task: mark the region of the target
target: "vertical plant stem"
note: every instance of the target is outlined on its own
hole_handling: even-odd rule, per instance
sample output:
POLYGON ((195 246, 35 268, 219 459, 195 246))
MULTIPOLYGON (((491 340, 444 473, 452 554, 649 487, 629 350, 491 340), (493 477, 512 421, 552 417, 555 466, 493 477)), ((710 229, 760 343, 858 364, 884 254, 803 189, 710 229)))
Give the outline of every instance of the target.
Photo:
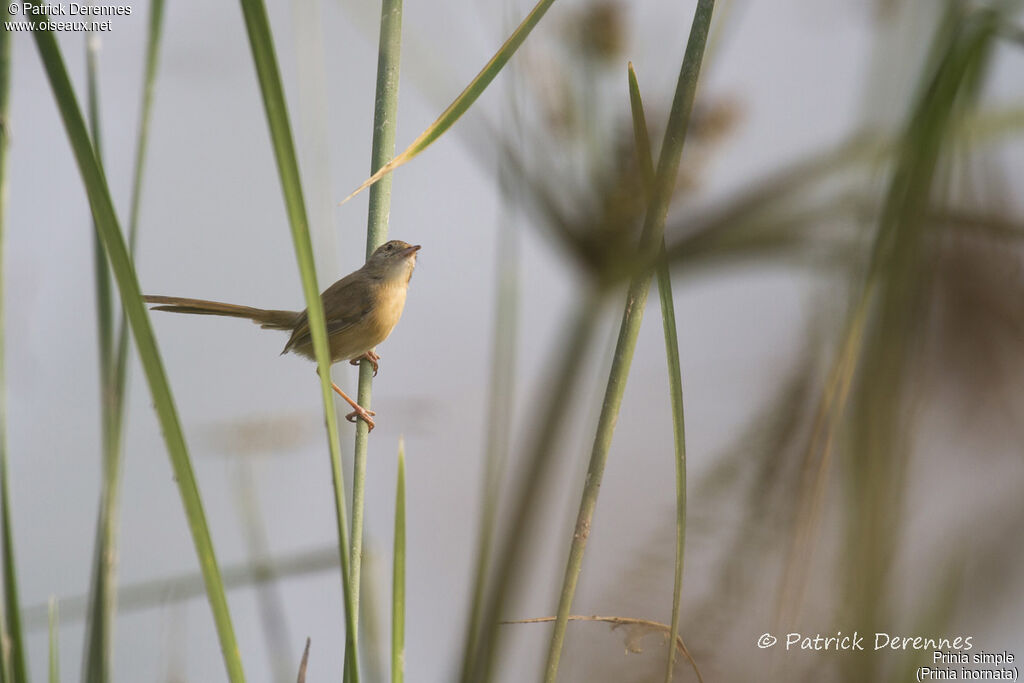
MULTIPOLYGON (((84 679, 88 681, 105 681, 109 679, 113 652, 113 623, 117 607, 116 575, 117 543, 120 504, 123 424, 126 401, 128 329, 123 310, 119 310, 116 347, 108 348, 112 341, 111 318, 113 304, 109 292, 109 274, 107 260, 96 232, 98 320, 100 330, 102 438, 103 446, 103 477, 91 593, 92 608, 87 629, 84 679)), ((128 253, 134 254, 137 233, 143 174, 163 17, 164 0, 152 0, 142 90, 142 99, 135 158, 128 232, 128 253)), ((95 54, 99 43, 90 35, 88 39, 89 110, 96 157, 101 158, 95 54)))
POLYGON ((405 452, 404 439, 400 438, 399 443, 397 484, 395 510, 392 604, 392 629, 391 674, 392 683, 404 683, 405 636, 406 552, 406 507, 405 474, 405 452))
POLYGON ((56 598, 51 597, 49 608, 49 657, 48 661, 49 665, 49 683, 59 683, 60 679, 59 668, 59 623, 58 610, 56 598))
MULTIPOLYGON (((680 357, 671 279, 665 254, 665 240, 661 236, 660 255, 656 270, 665 341, 673 425, 675 456, 677 514, 676 523, 676 544, 673 595, 665 679, 665 683, 671 683, 676 656, 675 644, 678 633, 685 545, 686 521, 686 457, 684 412, 680 357)), ((653 187, 655 172, 648 129, 641 96, 634 68, 630 62, 628 70, 630 100, 638 161, 645 186, 649 189, 653 187)))
MULTIPOLYGON (((598 425, 567 563, 556 619, 545 668, 545 682, 552 683, 556 680, 565 633, 607 459, 650 287, 650 275, 646 272, 635 276, 631 281, 598 425)), ((641 237, 640 251, 648 253, 661 246, 664 224, 679 165, 715 0, 699 0, 681 68, 641 237)))
MULTIPOLYGON (((489 569, 501 489, 508 454, 516 360, 515 348, 517 322, 518 262, 518 241, 514 226, 504 223, 499 228, 496 307, 486 429, 485 462, 482 506, 477 536, 477 552, 474 569, 473 591, 471 595, 471 610, 464 645, 467 651, 474 647, 483 616, 486 582, 489 569)), ((508 200, 509 173, 501 172, 504 192, 508 200)), ((513 202, 505 201, 504 208, 511 211, 513 202)))
MULTIPOLYGON (((113 597, 110 584, 104 579, 114 571, 112 539, 104 520, 109 517, 109 476, 113 460, 117 459, 116 444, 117 437, 113 432, 113 413, 118 402, 113 371, 113 302, 111 294, 110 274, 98 227, 93 220, 94 275, 97 317, 100 397, 101 437, 103 454, 101 499, 95 540, 90 614, 87 619, 82 678, 90 683, 105 683, 108 679, 108 671, 112 622, 110 601, 113 597)), ((86 34, 87 112, 89 127, 96 160, 102 167, 102 131, 100 117, 98 70, 100 40, 92 34, 86 34)))
POLYGON ((586 293, 585 298, 574 313, 560 344, 561 351, 556 360, 549 394, 539 400, 534 423, 538 425, 530 451, 516 487, 517 495, 510 525, 494 564, 496 574, 487 598, 479 633, 473 640, 475 647, 465 652, 460 677, 461 683, 476 683, 490 681, 498 648, 498 628, 502 611, 511 591, 520 566, 522 549, 526 541, 526 533, 534 519, 538 506, 537 497, 554 458, 552 454, 562 421, 572 400, 582 364, 592 340, 603 292, 594 290, 586 293))
MULTIPOLYGON (((371 159, 371 175, 394 155, 401 46, 402 0, 382 0, 371 159)), ((356 429, 353 458, 353 488, 350 590, 353 596, 356 626, 353 642, 357 647, 363 541, 366 466, 368 446, 368 425, 361 420, 356 422, 356 429)), ((371 188, 367 227, 366 258, 387 239, 392 179, 390 175, 371 188)), ((371 364, 364 360, 360 362, 357 402, 366 409, 371 407, 373 373, 371 364)))
POLYGON ((120 291, 122 303, 135 338, 141 362, 150 386, 154 406, 157 412, 202 570, 229 679, 234 683, 244 682, 244 675, 221 577, 200 496, 174 403, 139 287, 137 278, 118 223, 104 173, 95 156, 91 141, 53 32, 37 29, 33 35, 83 180, 92 211, 120 291))
MULTIPOLYGON (((20 604, 16 573, 9 487, 6 412, 5 358, 4 327, 3 248, 7 192, 7 154, 9 138, 9 126, 8 122, 10 85, 11 31, 0 31, 0 513, 2 517, 0 530, 3 565, 3 598, 4 614, 0 622, 0 635, 10 638, 10 651, 0 643, 0 678, 18 683, 28 680, 21 624, 20 604)), ((10 15, 6 3, 0 11, 0 19, 9 20, 10 15)))
MULTIPOLYGON (((104 421, 107 416, 105 408, 109 400, 112 377, 113 319, 113 307, 110 283, 110 275, 98 230, 94 223, 93 245, 95 286, 96 290, 98 342, 101 388, 101 404, 104 408, 104 421)), ((91 34, 86 35, 87 110, 88 120, 97 162, 102 166, 102 137, 99 113, 98 56, 100 40, 91 34)), ((109 423, 103 422, 103 438, 108 438, 109 423)))
POLYGON ((358 660, 355 648, 355 611, 350 586, 347 517, 336 413, 334 409, 330 375, 330 357, 323 306, 319 293, 312 247, 297 160, 279 71, 266 9, 262 0, 240 0, 264 104, 298 263, 320 382, 330 454, 343 589, 346 624, 346 649, 345 670, 352 681, 358 683, 358 660))

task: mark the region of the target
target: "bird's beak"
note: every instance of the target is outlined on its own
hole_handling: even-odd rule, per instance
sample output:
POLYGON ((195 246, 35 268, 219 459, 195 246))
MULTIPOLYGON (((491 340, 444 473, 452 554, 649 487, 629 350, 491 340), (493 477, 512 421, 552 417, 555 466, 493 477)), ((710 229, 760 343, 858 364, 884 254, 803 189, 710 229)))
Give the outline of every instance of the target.
POLYGON ((421 249, 421 245, 412 245, 403 250, 402 255, 404 257, 411 256, 417 252, 421 249))

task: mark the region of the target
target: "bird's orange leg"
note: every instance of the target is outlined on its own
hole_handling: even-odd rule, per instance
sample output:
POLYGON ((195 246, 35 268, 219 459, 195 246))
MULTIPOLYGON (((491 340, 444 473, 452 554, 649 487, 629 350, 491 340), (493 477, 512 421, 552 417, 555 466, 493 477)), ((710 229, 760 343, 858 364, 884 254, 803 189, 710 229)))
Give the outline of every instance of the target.
POLYGON ((375 377, 378 371, 380 355, 371 350, 362 355, 349 361, 351 365, 359 365, 360 361, 365 359, 370 363, 373 369, 373 376, 375 377))
POLYGON ((339 394, 354 410, 350 413, 346 415, 346 420, 354 423, 358 419, 363 419, 367 424, 370 432, 374 428, 375 424, 371 416, 375 416, 375 412, 370 410, 366 410, 344 393, 336 384, 332 382, 332 386, 335 392, 339 394))
POLYGON ((372 431, 375 426, 375 423, 372 418, 376 413, 371 410, 366 410, 344 392, 337 384, 332 381, 331 385, 334 391, 351 406, 354 410, 350 413, 346 415, 346 420, 354 423, 358 419, 362 419, 368 424, 368 431, 372 431))

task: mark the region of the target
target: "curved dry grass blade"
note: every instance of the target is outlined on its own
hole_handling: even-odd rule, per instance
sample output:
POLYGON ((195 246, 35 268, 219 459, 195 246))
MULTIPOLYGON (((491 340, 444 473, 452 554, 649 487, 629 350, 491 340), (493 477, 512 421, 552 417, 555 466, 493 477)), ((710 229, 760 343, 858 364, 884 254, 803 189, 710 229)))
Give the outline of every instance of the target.
POLYGON ((197 485, 169 386, 135 274, 115 213, 103 171, 98 162, 55 38, 50 31, 36 30, 33 35, 58 107, 87 192, 91 208, 120 291, 123 306, 135 337, 140 359, 149 384, 202 570, 229 679, 234 683, 244 682, 244 675, 224 590, 197 485))
MULTIPOLYGON (((556 619, 545 668, 545 682, 552 683, 556 680, 567 624, 607 460, 642 320, 650 285, 650 274, 645 272, 631 280, 593 447, 563 580, 556 619)), ((654 176, 640 244, 641 253, 655 254, 663 244, 663 229, 680 162, 714 6, 714 0, 700 0, 697 5, 666 129, 657 171, 654 176)))
MULTIPOLYGON (((380 168, 394 153, 395 143, 401 47, 402 12, 402 0, 384 0, 381 5, 381 14, 373 134, 371 153, 371 173, 380 168)), ((350 589, 356 628, 352 642, 353 647, 358 646, 358 625, 361 584, 366 472, 369 430, 367 424, 361 420, 356 423, 353 457, 353 494, 352 513, 350 589)), ((371 188, 367 225, 366 257, 387 240, 392 180, 390 176, 371 188)), ((369 361, 360 361, 357 403, 370 410, 374 369, 369 361)))
MULTIPOLYGON (((676 543, 673 596, 669 635, 670 642, 675 640, 678 634, 686 533, 686 512, 687 508, 685 427, 680 357, 671 279, 665 254, 665 242, 662 236, 661 255, 656 272, 664 331, 672 413, 675 458, 677 514, 676 525, 676 543)), ((628 79, 633 125, 639 165, 647 187, 652 187, 654 180, 654 168, 648 129, 641 96, 633 64, 628 65, 628 79)), ((666 667, 665 682, 672 683, 676 649, 669 648, 666 667)))
MULTIPOLYGON (((671 631, 671 627, 662 623, 638 618, 612 616, 586 615, 569 615, 566 621, 589 622, 598 622, 609 623, 615 626, 639 626, 662 632, 668 636, 671 631)), ((669 642, 675 642, 675 648, 668 648, 677 651, 683 654, 693 669, 700 683, 705 683, 700 670, 681 637, 677 634, 674 638, 669 637, 669 642)), ((500 622, 504 625, 547 623, 556 621, 557 617, 541 617, 518 620, 510 620, 500 622)))
MULTIPOLYGON (((4 364, 3 291, 3 245, 7 188, 7 153, 9 138, 8 119, 10 84, 11 32, 4 30, 0 32, 0 517, 0 550, 3 568, 3 586, 2 599, 4 611, 0 618, 0 637, 5 638, 0 645, 0 680, 18 683, 27 680, 27 673, 21 622, 20 604, 14 552, 14 546, 8 478, 5 368, 4 364)), ((5 21, 11 19, 6 3, 0 11, 0 17, 5 21)))
POLYGON ((345 497, 336 414, 334 409, 330 375, 330 360, 324 312, 317 282, 313 253, 298 167, 284 95, 265 6, 262 0, 241 0, 248 36, 261 90, 282 187, 305 298, 320 382, 330 454, 343 589, 346 625, 346 669, 357 683, 358 679, 358 660, 355 647, 355 612, 350 582, 345 497))
POLYGON ((437 119, 410 144, 403 152, 376 171, 339 204, 344 204, 394 170, 414 158, 450 128, 470 107, 489 85, 524 41, 555 0, 540 0, 490 60, 470 83, 437 119))

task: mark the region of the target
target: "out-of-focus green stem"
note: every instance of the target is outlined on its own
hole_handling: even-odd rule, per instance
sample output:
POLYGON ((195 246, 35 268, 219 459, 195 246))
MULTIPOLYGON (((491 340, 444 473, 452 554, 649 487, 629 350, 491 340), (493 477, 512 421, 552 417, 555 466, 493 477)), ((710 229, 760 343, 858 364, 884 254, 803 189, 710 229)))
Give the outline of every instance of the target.
MULTIPOLYGON (((92 605, 88 623, 82 677, 89 683, 105 683, 108 679, 108 669, 112 635, 111 600, 114 596, 110 584, 115 566, 116 528, 112 529, 107 522, 112 519, 109 480, 114 461, 118 459, 119 435, 114 433, 114 414, 120 401, 115 384, 113 365, 113 304, 110 288, 110 273, 97 225, 93 221, 94 278, 96 294, 100 393, 101 437, 103 452, 102 470, 103 474, 100 507, 95 544, 92 583, 92 605)), ((102 166, 102 129, 100 120, 99 89, 98 81, 99 39, 90 33, 86 38, 87 108, 90 132, 97 162, 102 166)))
MULTIPOLYGON (((545 670, 545 683, 556 681, 560 657, 571 607, 604 471, 650 287, 650 275, 645 273, 631 280, 592 452, 571 545, 545 670)), ((640 242, 641 253, 655 253, 662 244, 663 229, 680 162, 715 0, 700 0, 697 6, 675 93, 640 242)))
MULTIPOLYGON (((112 349, 113 335, 112 321, 113 303, 110 297, 108 264, 96 233, 96 265, 98 316, 100 335, 101 401, 103 456, 103 477, 92 583, 92 612, 88 626, 84 676, 87 681, 108 681, 113 652, 113 622, 117 608, 116 569, 121 479, 123 424, 126 401, 128 329, 122 310, 119 316, 116 345, 112 349)), ((142 99, 135 158, 128 233, 128 252, 134 254, 137 233, 143 174, 164 11, 164 0, 152 0, 142 88, 142 99)), ((90 35, 87 42, 88 88, 91 128, 97 158, 101 160, 97 60, 98 41, 90 35)))
POLYGON ((49 674, 49 683, 59 683, 60 679, 59 668, 59 641, 58 643, 59 623, 58 610, 57 603, 55 598, 51 598, 50 602, 49 617, 49 648, 48 652, 49 674))
MULTIPOLYGON (((9 639, 10 647, 3 647, 0 656, 0 681, 18 683, 27 680, 27 673, 22 635, 20 605, 16 572, 8 479, 6 416, 5 353, 3 317, 4 287, 3 248, 7 192, 7 154, 9 138, 9 109, 11 42, 11 31, 0 31, 0 513, 2 517, 0 530, 3 565, 3 601, 4 613, 0 621, 0 636, 4 637, 4 644, 9 639)), ((11 19, 6 2, 0 10, 0 19, 6 21, 11 19)))
MULTIPOLYGON (((517 322, 518 264, 518 238, 512 225, 502 225, 499 230, 497 296, 486 429, 485 468, 474 572, 474 582, 464 647, 468 651, 474 647, 483 614, 486 582, 494 539, 501 487, 508 453, 515 371, 515 346, 517 322)), ((505 207, 511 210, 511 201, 505 207)))
POLYGON ((578 377, 591 342, 603 293, 599 290, 588 291, 574 314, 561 343, 561 351, 554 365, 553 379, 545 399, 539 401, 535 422, 538 426, 518 484, 511 524, 496 555, 494 580, 488 594, 479 633, 473 640, 475 646, 465 652, 459 681, 463 683, 490 681, 498 648, 497 629, 505 603, 511 593, 527 531, 537 510, 536 497, 553 459, 552 453, 562 420, 572 400, 578 377))
POLYGON ((400 439, 399 446, 395 512, 393 564, 391 677, 392 683, 404 683, 405 634, 406 557, 406 489, 404 439, 400 439))

